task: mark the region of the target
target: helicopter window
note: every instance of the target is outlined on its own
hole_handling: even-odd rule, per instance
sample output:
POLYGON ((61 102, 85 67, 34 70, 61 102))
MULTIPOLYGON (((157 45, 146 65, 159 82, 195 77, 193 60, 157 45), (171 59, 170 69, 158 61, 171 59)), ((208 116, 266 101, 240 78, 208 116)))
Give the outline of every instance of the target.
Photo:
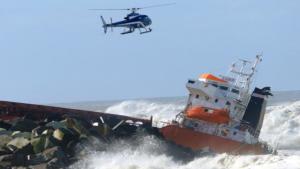
POLYGON ((223 86, 219 86, 220 89, 223 90, 228 90, 228 87, 223 86))

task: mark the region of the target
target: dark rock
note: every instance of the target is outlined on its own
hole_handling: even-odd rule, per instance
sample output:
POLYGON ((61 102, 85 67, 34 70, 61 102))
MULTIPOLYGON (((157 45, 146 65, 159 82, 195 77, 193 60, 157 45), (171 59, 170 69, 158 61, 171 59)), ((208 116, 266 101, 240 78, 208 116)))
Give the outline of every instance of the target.
POLYGON ((0 156, 3 155, 11 154, 11 150, 10 152, 6 147, 0 147, 0 156))
POLYGON ((13 132, 11 136, 14 138, 21 137, 22 137, 29 140, 30 138, 31 140, 31 133, 29 132, 24 132, 17 131, 13 132))
POLYGON ((14 166, 10 169, 30 169, 28 167, 20 166, 14 166))
POLYGON ((0 128, 3 128, 7 130, 11 128, 12 125, 3 121, 0 121, 0 128))
POLYGON ((78 140, 78 135, 75 134, 75 133, 68 129, 62 128, 58 128, 60 129, 56 129, 53 133, 53 135, 52 135, 55 140, 57 140, 57 144, 58 143, 63 146, 67 145, 70 141, 74 140, 78 140))
POLYGON ((54 169, 65 168, 66 165, 65 164, 62 160, 59 160, 58 158, 54 158, 48 162, 47 165, 47 169, 54 169))
POLYGON ((40 153, 33 155, 28 156, 27 166, 28 165, 36 167, 40 167, 39 163, 40 164, 43 164, 43 165, 40 166, 46 166, 44 165, 45 164, 53 159, 57 159, 59 161, 64 164, 64 163, 68 161, 66 156, 62 149, 59 147, 53 147, 46 150, 41 153, 40 153))
POLYGON ((9 136, 14 132, 10 131, 3 129, 4 130, 0 130, 0 136, 3 135, 9 135, 9 136))
POLYGON ((31 142, 30 140, 32 147, 33 145, 33 150, 35 153, 39 153, 45 150, 46 149, 53 147, 57 144, 60 144, 58 143, 57 143, 55 139, 52 138, 52 136, 46 135, 41 135, 41 136, 31 139, 31 142))
POLYGON ((54 121, 52 121, 46 124, 47 127, 51 127, 56 130, 57 129, 62 128, 66 128, 68 127, 64 124, 60 122, 54 121))
POLYGON ((0 156, 0 167, 1 169, 4 168, 2 169, 11 168, 13 160, 13 155, 4 155, 0 156))
POLYGON ((13 139, 10 135, 9 133, 9 135, 5 134, 1 134, 3 135, 0 135, 0 147, 7 145, 7 143, 11 141, 13 139))
POLYGON ((66 118, 65 120, 61 121, 62 123, 70 129, 72 129, 82 137, 85 137, 91 134, 89 132, 82 123, 84 122, 71 118, 66 118))
POLYGON ((21 119, 15 123, 11 128, 10 130, 16 131, 27 132, 31 132, 35 127, 36 129, 37 125, 34 121, 27 119, 21 119))
POLYGON ((43 164, 31 165, 28 167, 31 169, 47 169, 47 163, 41 163, 43 164))
POLYGON ((46 150, 42 153, 42 154, 45 160, 48 161, 54 158, 56 158, 60 160, 61 161, 67 161, 66 155, 65 154, 61 148, 57 146, 55 147, 50 148, 46 150))
POLYGON ((50 132, 52 135, 53 129, 53 128, 49 126, 38 126, 38 127, 32 130, 32 135, 33 137, 37 137, 41 135, 42 134, 46 134, 47 136, 50 132))
POLYGON ((7 143, 7 147, 10 149, 21 149, 27 145, 31 143, 30 142, 29 140, 22 137, 19 137, 15 138, 9 142, 7 143))

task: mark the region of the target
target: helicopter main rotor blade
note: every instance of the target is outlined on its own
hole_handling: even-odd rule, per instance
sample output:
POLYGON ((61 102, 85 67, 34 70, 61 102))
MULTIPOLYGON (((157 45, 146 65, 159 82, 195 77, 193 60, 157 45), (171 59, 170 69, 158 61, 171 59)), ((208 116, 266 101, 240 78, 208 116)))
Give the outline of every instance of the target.
POLYGON ((125 8, 121 9, 87 9, 90 10, 109 10, 107 11, 112 10, 131 10, 131 8, 125 8))
POLYGON ((137 9, 141 9, 152 8, 166 6, 174 5, 177 3, 167 3, 165 4, 161 4, 148 6, 142 7, 137 8, 137 9))

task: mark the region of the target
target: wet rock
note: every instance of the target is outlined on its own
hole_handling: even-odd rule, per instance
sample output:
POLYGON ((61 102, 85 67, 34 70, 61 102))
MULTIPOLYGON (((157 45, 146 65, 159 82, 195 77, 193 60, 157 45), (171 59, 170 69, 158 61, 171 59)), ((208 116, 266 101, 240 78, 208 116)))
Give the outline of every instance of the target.
POLYGON ((9 135, 11 134, 7 135, 9 134, 3 134, 1 135, 0 136, 0 147, 7 145, 7 143, 9 143, 13 138, 9 135))
POLYGON ((10 129, 12 125, 3 121, 0 121, 0 128, 6 129, 6 130, 10 129))
POLYGON ((66 118, 65 120, 61 121, 66 127, 67 125, 67 128, 72 129, 77 132, 80 136, 81 137, 86 137, 90 135, 90 133, 82 123, 84 123, 80 121, 73 118, 66 118))
POLYGON ((94 126, 89 129, 91 134, 94 136, 96 136, 96 137, 104 139, 104 138, 108 137, 111 132, 111 128, 108 125, 104 124, 103 125, 95 126, 94 126))
POLYGON ((0 136, 3 135, 11 135, 12 133, 12 131, 7 131, 9 130, 2 129, 0 132, 0 136))
POLYGON ((37 137, 41 135, 42 134, 46 134, 46 135, 50 133, 50 132, 54 132, 53 131, 52 127, 46 126, 38 126, 38 127, 32 130, 32 135, 33 137, 37 137))
POLYGON ((47 163, 41 163, 43 164, 32 165, 28 167, 31 169, 47 169, 47 163))
POLYGON ((77 136, 75 133, 68 129, 63 128, 59 128, 54 131, 52 136, 57 140, 58 144, 62 145, 63 146, 67 145, 70 141, 75 140, 79 139, 78 138, 78 134, 77 136))
POLYGON ((54 121, 52 121, 46 124, 47 127, 51 127, 55 130, 61 128, 67 128, 66 125, 60 122, 54 121))
POLYGON ((25 156, 23 156, 19 154, 11 154, 7 155, 4 155, 0 156, 0 166, 4 167, 11 168, 10 166, 23 166, 25 163, 25 156))
POLYGON ((37 127, 37 125, 34 121, 27 119, 21 119, 17 121, 10 129, 10 130, 15 131, 27 132, 31 132, 33 129, 37 127))
POLYGON ((15 166, 10 169, 29 169, 29 167, 17 166, 15 166))
POLYGON ((31 140, 31 133, 29 132, 24 132, 17 131, 13 132, 11 136, 14 138, 21 137, 22 137, 29 140, 30 138, 31 140))
POLYGON ((63 161, 58 159, 59 158, 54 158, 48 162, 47 165, 47 169, 54 169, 65 168, 65 163, 63 161))
POLYGON ((62 149, 60 147, 56 146, 56 147, 51 148, 44 151, 42 154, 47 161, 51 159, 56 158, 61 161, 66 161, 66 156, 62 149))
POLYGON ((11 167, 13 160, 13 155, 11 154, 9 155, 4 155, 0 156, 0 168, 11 168, 11 167))
POLYGON ((3 155, 11 154, 11 150, 10 152, 7 148, 3 147, 0 147, 0 156, 3 155))
POLYGON ((53 140, 52 138, 51 140, 51 136, 47 135, 41 135, 41 136, 31 139, 31 142, 30 140, 32 147, 33 145, 33 149, 34 153, 39 153, 45 150, 46 149, 53 147, 56 145, 53 140))
POLYGON ((22 137, 17 137, 19 138, 14 138, 14 139, 7 143, 7 147, 14 149, 17 148, 17 149, 21 149, 27 145, 31 143, 30 142, 29 140, 22 137))

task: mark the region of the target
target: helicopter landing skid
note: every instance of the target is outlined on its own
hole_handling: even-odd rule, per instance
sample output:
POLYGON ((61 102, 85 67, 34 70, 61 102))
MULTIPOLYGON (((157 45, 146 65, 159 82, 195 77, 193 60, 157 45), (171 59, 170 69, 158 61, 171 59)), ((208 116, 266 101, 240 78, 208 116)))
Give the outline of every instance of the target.
POLYGON ((127 34, 134 32, 134 29, 130 29, 127 31, 125 31, 121 33, 122 35, 127 34))
POLYGON ((140 29, 140 34, 148 33, 152 31, 152 29, 150 28, 148 29, 146 29, 145 31, 141 31, 140 29))

